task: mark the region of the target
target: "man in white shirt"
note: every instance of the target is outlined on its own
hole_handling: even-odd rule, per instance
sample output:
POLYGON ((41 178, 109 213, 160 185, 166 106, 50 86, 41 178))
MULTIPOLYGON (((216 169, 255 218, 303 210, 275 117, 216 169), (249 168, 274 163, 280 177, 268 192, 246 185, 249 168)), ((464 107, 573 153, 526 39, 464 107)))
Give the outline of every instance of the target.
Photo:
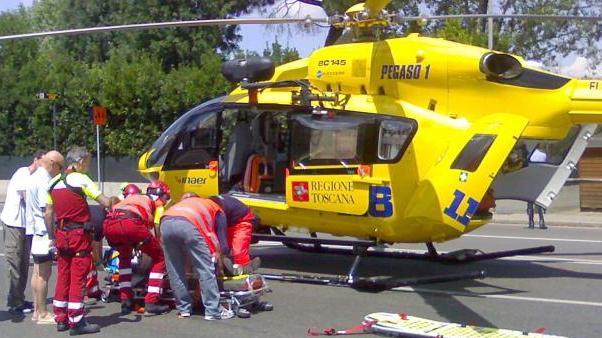
POLYGON ((32 162, 29 166, 20 168, 14 173, 9 182, 4 207, 0 215, 0 219, 3 224, 5 252, 7 263, 9 287, 7 301, 7 306, 11 314, 16 315, 20 315, 31 312, 32 304, 26 301, 24 293, 28 279, 29 259, 31 244, 31 236, 26 236, 25 232, 26 216, 26 206, 25 194, 26 186, 31 174, 35 172, 39 165, 39 161, 44 153, 40 151, 35 154, 32 162))
POLYGON ((34 305, 34 312, 31 318, 39 324, 55 324, 54 316, 47 311, 46 300, 48 292, 48 281, 51 275, 53 256, 50 250, 49 232, 46 227, 44 219, 44 215, 49 193, 48 194, 49 182, 51 178, 60 174, 64 164, 64 158, 59 152, 52 150, 45 154, 39 161, 39 166, 35 173, 31 176, 26 188, 26 235, 32 235, 32 253, 34 264, 31 282, 34 305))

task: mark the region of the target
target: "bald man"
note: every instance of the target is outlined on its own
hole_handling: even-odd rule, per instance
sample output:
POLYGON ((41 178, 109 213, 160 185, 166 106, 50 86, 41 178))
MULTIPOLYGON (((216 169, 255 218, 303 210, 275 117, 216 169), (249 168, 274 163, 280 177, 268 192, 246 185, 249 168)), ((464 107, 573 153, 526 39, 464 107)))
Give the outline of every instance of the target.
POLYGON ((51 232, 46 226, 44 220, 44 214, 46 207, 48 191, 48 185, 51 178, 59 174, 63 168, 64 162, 63 156, 57 150, 51 150, 42 157, 39 162, 39 167, 30 178, 26 190, 26 235, 32 235, 32 254, 34 262, 33 272, 31 280, 34 308, 32 319, 39 324, 54 324, 54 316, 47 311, 46 300, 48 292, 48 281, 51 275, 52 264, 53 256, 49 249, 49 240, 52 236, 51 232))

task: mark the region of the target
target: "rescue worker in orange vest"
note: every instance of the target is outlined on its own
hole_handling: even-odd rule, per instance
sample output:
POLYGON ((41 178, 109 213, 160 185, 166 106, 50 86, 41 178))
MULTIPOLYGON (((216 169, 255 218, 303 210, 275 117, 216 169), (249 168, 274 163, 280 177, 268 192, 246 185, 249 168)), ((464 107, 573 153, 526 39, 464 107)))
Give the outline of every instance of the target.
POLYGON ((153 181, 148 185, 146 195, 138 194, 130 194, 123 200, 116 204, 107 216, 103 225, 104 233, 109 244, 119 252, 119 282, 122 314, 129 314, 133 309, 132 299, 133 295, 131 282, 132 272, 131 266, 132 250, 137 249, 151 258, 152 262, 145 299, 145 310, 147 314, 161 314, 169 311, 169 306, 159 303, 165 268, 164 254, 159 241, 152 232, 154 228, 154 215, 157 207, 166 203, 170 198, 170 190, 166 183, 159 181, 153 181))
POLYGON ((90 213, 86 197, 93 199, 106 208, 111 208, 111 199, 105 197, 91 179, 85 174, 90 166, 91 157, 89 152, 81 147, 74 147, 66 155, 66 169, 64 173, 55 177, 50 181, 48 201, 45 213, 45 222, 48 228, 54 230, 55 236, 55 245, 58 252, 57 261, 57 279, 53 303, 58 332, 70 329, 70 335, 76 335, 100 332, 100 325, 88 323, 84 317, 85 313, 83 300, 86 276, 89 271, 92 259, 92 231, 86 223, 90 220, 90 213), (56 227, 54 222, 56 216, 56 227))
MULTIPOLYGON (((101 206, 90 206, 91 218, 91 222, 94 226, 93 245, 93 258, 86 282, 86 287, 88 300, 87 305, 94 303, 94 299, 98 300, 102 297, 102 292, 99 287, 97 269, 97 267, 101 265, 102 253, 102 247, 101 243, 103 236, 103 224, 106 216, 106 212, 101 206)), ((137 185, 131 183, 127 184, 124 184, 121 190, 121 197, 125 198, 129 195, 134 194, 139 194, 142 192, 137 185)))
POLYGON ((253 229, 258 227, 259 220, 249 207, 234 197, 227 195, 217 195, 209 198, 214 202, 223 210, 227 220, 227 232, 228 242, 230 249, 230 258, 224 257, 224 268, 233 275, 247 274, 251 273, 259 267, 260 263, 259 256, 251 260, 249 253, 253 229))
POLYGON ((221 276, 221 254, 228 251, 226 234, 225 228, 225 217, 221 209, 212 200, 201 198, 193 193, 188 193, 183 196, 181 201, 174 205, 165 212, 161 219, 161 230, 165 252, 168 273, 170 277, 170 283, 176 299, 176 306, 179 318, 185 318, 190 316, 192 309, 192 298, 187 288, 185 268, 185 262, 187 255, 191 256, 193 266, 198 274, 201 286, 202 301, 205 308, 205 320, 212 320, 228 319, 234 316, 234 312, 219 305, 219 292, 216 275, 215 262, 218 266, 218 272, 221 276), (222 223, 222 230, 216 232, 216 223, 222 223))

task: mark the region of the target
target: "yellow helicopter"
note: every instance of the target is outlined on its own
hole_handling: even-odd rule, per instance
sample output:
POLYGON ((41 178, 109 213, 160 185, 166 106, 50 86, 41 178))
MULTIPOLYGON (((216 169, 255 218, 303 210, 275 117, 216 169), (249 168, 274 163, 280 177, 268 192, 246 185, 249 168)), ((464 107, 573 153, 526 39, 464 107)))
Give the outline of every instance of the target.
POLYGON ((345 29, 338 43, 316 50, 307 58, 274 68, 267 60, 237 60, 225 63, 222 68, 225 77, 241 84, 231 93, 198 106, 183 115, 169 127, 139 160, 139 171, 149 177, 167 181, 176 197, 188 190, 204 196, 227 193, 244 201, 260 216, 263 224, 285 231, 296 228, 387 243, 408 242, 442 242, 457 238, 491 221, 494 199, 508 198, 532 201, 548 207, 576 164, 597 124, 602 122, 602 81, 572 79, 529 67, 520 57, 485 49, 413 34, 403 38, 378 38, 378 28, 390 24, 380 12, 389 1, 368 1, 348 9, 346 19, 334 24, 345 29), (545 163, 527 163, 528 153, 535 151, 536 140, 559 140, 545 163))
MULTIPOLYGON (((366 246, 379 243, 427 243, 430 253, 436 255, 433 243, 455 239, 490 222, 495 199, 516 199, 535 202, 544 207, 549 206, 575 166, 595 128, 602 120, 602 81, 571 79, 531 67, 520 57, 491 50, 413 34, 400 38, 389 38, 385 32, 391 24, 390 16, 383 10, 390 1, 370 0, 352 7, 342 16, 329 22, 342 33, 334 44, 316 50, 309 57, 277 67, 265 59, 233 60, 222 66, 224 77, 241 85, 230 93, 197 106, 177 119, 139 159, 139 171, 148 178, 164 180, 170 185, 174 200, 189 190, 204 196, 226 193, 235 196, 251 207, 261 218, 263 225, 277 229, 281 235, 290 229, 358 238, 366 246), (530 152, 548 151, 546 162, 528 163, 530 152)), ((242 20, 206 20, 197 22, 100 27, 78 31, 84 33, 132 29, 246 23, 242 20)), ((54 35, 48 32, 20 35, 26 37, 54 35)), ((77 34, 76 29, 53 34, 77 34)), ((549 246, 527 252, 550 251, 549 246)))

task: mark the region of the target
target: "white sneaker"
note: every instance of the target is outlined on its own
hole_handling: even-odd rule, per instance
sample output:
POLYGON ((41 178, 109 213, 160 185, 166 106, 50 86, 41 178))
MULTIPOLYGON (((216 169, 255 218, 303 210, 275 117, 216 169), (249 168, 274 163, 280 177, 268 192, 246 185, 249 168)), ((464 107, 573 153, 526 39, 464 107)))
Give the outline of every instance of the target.
POLYGON ((223 320, 233 318, 235 314, 234 313, 233 311, 225 308, 221 308, 221 312, 217 315, 205 315, 204 319, 207 320, 211 321, 214 320, 223 320))
POLYGON ((183 319, 188 318, 192 315, 188 312, 179 312, 177 315, 178 318, 183 319))

